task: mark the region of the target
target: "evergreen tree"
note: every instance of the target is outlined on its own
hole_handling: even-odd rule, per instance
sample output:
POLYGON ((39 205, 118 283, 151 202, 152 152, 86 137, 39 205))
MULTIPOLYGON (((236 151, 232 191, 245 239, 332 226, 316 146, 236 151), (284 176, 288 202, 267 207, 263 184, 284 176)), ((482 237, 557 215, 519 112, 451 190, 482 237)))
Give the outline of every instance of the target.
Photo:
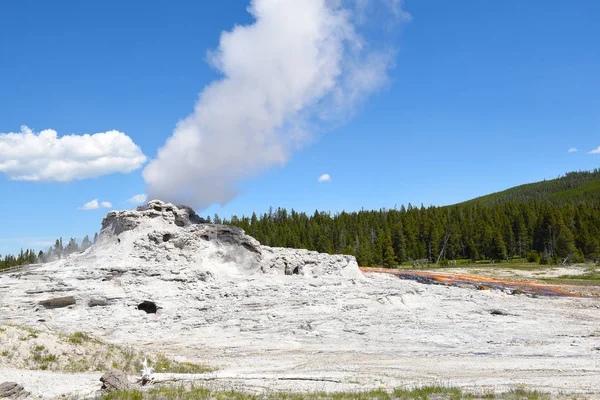
POLYGON ((87 234, 83 239, 81 245, 81 250, 85 250, 91 246, 92 244, 87 234))
POLYGON ((382 256, 383 266, 387 268, 390 268, 396 265, 396 258, 393 246, 392 245, 392 240, 390 232, 386 231, 383 236, 382 250, 383 252, 382 256))

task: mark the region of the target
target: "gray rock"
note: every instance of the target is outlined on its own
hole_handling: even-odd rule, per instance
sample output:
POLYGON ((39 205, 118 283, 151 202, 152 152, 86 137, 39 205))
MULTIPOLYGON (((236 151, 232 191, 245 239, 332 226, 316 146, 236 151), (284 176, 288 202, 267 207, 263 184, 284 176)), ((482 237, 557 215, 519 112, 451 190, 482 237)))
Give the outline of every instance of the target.
POLYGON ((109 230, 116 235, 126 231, 132 230, 139 226, 140 222, 146 218, 162 218, 179 227, 184 227, 203 223, 206 221, 198 216, 191 207, 185 206, 176 206, 170 203, 166 203, 159 200, 153 200, 144 206, 139 206, 136 210, 120 211, 113 211, 107 214, 102 223, 102 230, 109 230))
POLYGON ((104 374, 100 379, 103 384, 101 389, 106 391, 111 392, 119 390, 127 390, 130 388, 130 384, 126 374, 121 370, 115 369, 111 369, 104 374))
POLYGON ((61 308, 76 304, 76 299, 72 296, 65 297, 53 298, 46 300, 41 301, 38 303, 47 309, 61 308))
POLYGON ((106 306, 110 305, 111 303, 107 298, 103 297, 93 297, 88 300, 88 305, 89 307, 106 306))
POLYGON ((18 384, 14 382, 5 382, 0 385, 0 398, 16 399, 22 396, 27 396, 23 386, 18 384))

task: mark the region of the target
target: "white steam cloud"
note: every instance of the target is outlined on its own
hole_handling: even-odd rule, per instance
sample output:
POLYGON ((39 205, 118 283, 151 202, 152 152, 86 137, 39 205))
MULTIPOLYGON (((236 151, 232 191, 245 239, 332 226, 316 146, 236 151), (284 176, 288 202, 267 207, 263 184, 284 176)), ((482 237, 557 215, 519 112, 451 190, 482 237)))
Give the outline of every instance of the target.
POLYGON ((0 133, 0 173, 5 173, 11 180, 38 181, 53 181, 64 182, 80 179, 93 178, 118 172, 123 173, 129 173, 139 168, 146 162, 146 158, 142 153, 139 147, 125 134, 114 130, 102 133, 79 135, 67 135, 59 138, 56 131, 50 129, 44 130, 37 134, 24 125, 19 133, 0 133))
MULTIPOLYGON (((178 123, 172 135, 143 172, 150 198, 158 198, 203 209, 215 202, 225 203, 236 197, 238 183, 271 166, 285 164, 291 153, 309 140, 310 133, 341 123, 352 114, 353 106, 387 82, 387 72, 393 61, 394 52, 389 50, 375 50, 358 34, 355 2, 348 0, 253 0, 248 9, 256 21, 252 25, 234 27, 232 31, 222 33, 218 48, 208 55, 211 63, 224 77, 207 86, 200 94, 192 114, 178 123)), ((377 2, 393 8, 392 12, 404 15, 397 0, 385 0, 377 2)), ((368 2, 361 0, 361 9, 368 2)))

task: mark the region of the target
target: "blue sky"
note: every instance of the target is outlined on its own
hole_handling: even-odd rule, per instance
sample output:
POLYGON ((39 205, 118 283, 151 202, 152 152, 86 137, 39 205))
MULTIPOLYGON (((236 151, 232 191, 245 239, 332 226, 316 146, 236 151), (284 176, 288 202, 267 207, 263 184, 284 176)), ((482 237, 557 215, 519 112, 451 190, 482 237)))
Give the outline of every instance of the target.
MULTIPOLYGON (((599 2, 590 1, 456 1, 406 0, 402 8, 412 16, 388 30, 381 13, 369 13, 370 20, 358 28, 366 41, 376 43, 382 38, 396 50, 388 82, 358 104, 352 118, 316 135, 284 163, 266 168, 239 182, 240 194, 225 205, 215 204, 199 212, 204 215, 247 215, 280 206, 308 212, 388 208, 403 204, 446 205, 520 184, 555 177, 568 171, 598 168, 600 154, 587 154, 600 146, 600 49, 599 2), (331 182, 317 182, 322 174, 330 174, 331 182), (386 30, 373 29, 381 23, 386 30)), ((37 132, 50 128, 63 135, 117 131, 125 133, 151 161, 179 122, 190 114, 201 90, 222 75, 207 62, 207 51, 218 47, 221 32, 252 22, 247 0, 227 0, 216 2, 178 1, 168 3, 104 2, 61 1, 57 3, 11 0, 0 3, 0 133, 19 132, 23 124, 37 132)), ((96 232, 107 209, 78 210, 90 200, 110 202, 115 210, 133 207, 125 200, 147 191, 141 169, 64 182, 37 182, 14 180, 0 172, 0 188, 3 200, 0 210, 0 254, 17 251, 21 247, 43 248, 56 237, 79 237, 96 232)))

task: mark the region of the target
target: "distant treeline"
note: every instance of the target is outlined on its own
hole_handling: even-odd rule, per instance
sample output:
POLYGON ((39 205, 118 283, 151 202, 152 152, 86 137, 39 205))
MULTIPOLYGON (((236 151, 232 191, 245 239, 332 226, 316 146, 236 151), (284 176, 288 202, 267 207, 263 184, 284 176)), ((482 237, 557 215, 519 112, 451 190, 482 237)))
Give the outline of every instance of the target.
MULTIPOLYGON (((221 220, 216 214, 212 222, 238 226, 265 245, 281 247, 304 248, 321 252, 356 255, 360 266, 392 266, 415 260, 442 261, 462 259, 474 260, 504 260, 518 257, 545 263, 568 261, 575 262, 600 259, 600 169, 591 171, 571 172, 560 178, 520 186, 448 207, 415 207, 411 205, 391 210, 348 212, 333 214, 316 211, 311 215, 278 208, 258 216, 254 214, 250 217, 233 217, 229 220, 221 220)), ((40 261, 52 260, 89 247, 92 243, 87 236, 80 245, 73 237, 65 247, 61 238, 45 252, 23 251, 18 255, 0 257, 0 269, 40 261)))
POLYGON ((265 245, 280 247, 304 248, 321 252, 350 254, 356 256, 361 266, 392 266, 412 260, 454 260, 458 259, 483 260, 502 260, 517 257, 548 263, 562 262, 566 257, 571 262, 600 259, 600 202, 583 201, 573 205, 534 201, 508 201, 487 206, 466 204, 447 207, 403 207, 391 210, 348 212, 333 214, 315 211, 313 215, 283 209, 271 210, 263 215, 222 220, 216 215, 215 221, 240 227, 265 245))
POLYGON ((63 245, 63 241, 62 237, 56 240, 54 245, 49 247, 45 252, 40 250, 37 254, 33 249, 21 250, 18 255, 8 255, 0 256, 0 271, 12 267, 56 260, 73 253, 82 251, 90 247, 97 240, 98 234, 96 233, 92 242, 87 235, 84 238, 80 244, 75 238, 71 238, 66 245, 63 245))
POLYGON ((37 259, 37 255, 34 249, 21 250, 20 253, 17 255, 8 255, 0 256, 0 271, 6 269, 16 266, 35 263, 37 259))

